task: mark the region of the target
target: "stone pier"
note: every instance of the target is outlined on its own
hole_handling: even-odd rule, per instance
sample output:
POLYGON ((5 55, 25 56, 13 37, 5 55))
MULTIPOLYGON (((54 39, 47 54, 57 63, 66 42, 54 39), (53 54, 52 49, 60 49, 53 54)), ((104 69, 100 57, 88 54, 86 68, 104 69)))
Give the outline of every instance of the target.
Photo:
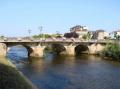
POLYGON ((45 46, 43 46, 37 45, 39 46, 31 47, 32 51, 29 55, 31 57, 43 57, 44 53, 45 46))
POLYGON ((67 46, 65 46, 66 50, 66 55, 70 56, 74 56, 75 54, 75 46, 71 45, 67 46))
POLYGON ((93 44, 88 46, 89 50, 89 54, 96 54, 104 49, 104 48, 105 47, 100 44, 93 44))

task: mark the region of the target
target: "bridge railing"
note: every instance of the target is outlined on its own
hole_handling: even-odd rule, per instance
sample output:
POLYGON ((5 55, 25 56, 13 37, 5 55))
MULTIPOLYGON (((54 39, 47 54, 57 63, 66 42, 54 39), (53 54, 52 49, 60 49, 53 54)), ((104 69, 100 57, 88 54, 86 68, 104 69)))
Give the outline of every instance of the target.
POLYGON ((48 39, 42 38, 36 38, 38 39, 32 38, 3 38, 1 39, 0 37, 0 42, 112 42, 116 40, 98 40, 96 39, 92 40, 94 39, 90 40, 82 40, 78 38, 46 38, 48 39))

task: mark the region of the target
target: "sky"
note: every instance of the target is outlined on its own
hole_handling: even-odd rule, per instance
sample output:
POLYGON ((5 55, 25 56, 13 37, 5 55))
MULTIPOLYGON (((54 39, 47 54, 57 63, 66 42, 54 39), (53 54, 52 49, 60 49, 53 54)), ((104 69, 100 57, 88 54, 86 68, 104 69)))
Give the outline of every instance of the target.
POLYGON ((120 28, 120 0, 0 0, 0 35, 9 36, 25 36, 29 35, 28 32, 29 28, 31 31, 31 35, 43 33, 55 33, 57 32, 62 33, 69 32, 69 29, 74 26, 77 25, 81 25, 86 26, 92 31, 99 29, 103 29, 107 31, 107 32, 111 32, 120 28), (41 32, 39 28, 42 26, 42 30, 41 32))

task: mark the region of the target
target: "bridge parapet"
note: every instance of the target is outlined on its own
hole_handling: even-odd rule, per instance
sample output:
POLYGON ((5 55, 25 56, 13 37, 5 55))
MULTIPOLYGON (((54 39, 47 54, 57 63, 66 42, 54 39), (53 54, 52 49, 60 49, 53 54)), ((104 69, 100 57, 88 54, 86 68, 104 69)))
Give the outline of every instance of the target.
POLYGON ((72 39, 64 39, 60 38, 52 39, 51 38, 45 39, 32 39, 34 38, 29 39, 25 39, 17 38, 11 39, 5 38, 7 39, 0 39, 1 44, 3 42, 33 42, 31 43, 36 42, 63 42, 61 43, 66 42, 72 42, 76 43, 79 42, 83 42, 88 43, 86 42, 90 43, 88 42, 93 43, 109 43, 107 42, 112 43, 116 41, 114 40, 83 40, 76 38, 77 39, 72 38, 74 39, 70 38, 72 39))

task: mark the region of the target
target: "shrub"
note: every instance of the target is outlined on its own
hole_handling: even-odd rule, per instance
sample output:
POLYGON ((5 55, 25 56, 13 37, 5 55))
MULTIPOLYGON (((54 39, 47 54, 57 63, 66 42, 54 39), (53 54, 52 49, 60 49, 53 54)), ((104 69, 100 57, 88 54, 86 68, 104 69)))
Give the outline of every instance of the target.
POLYGON ((108 44, 102 52, 103 57, 104 56, 113 58, 115 60, 120 60, 120 48, 119 44, 115 43, 113 44, 108 44))

